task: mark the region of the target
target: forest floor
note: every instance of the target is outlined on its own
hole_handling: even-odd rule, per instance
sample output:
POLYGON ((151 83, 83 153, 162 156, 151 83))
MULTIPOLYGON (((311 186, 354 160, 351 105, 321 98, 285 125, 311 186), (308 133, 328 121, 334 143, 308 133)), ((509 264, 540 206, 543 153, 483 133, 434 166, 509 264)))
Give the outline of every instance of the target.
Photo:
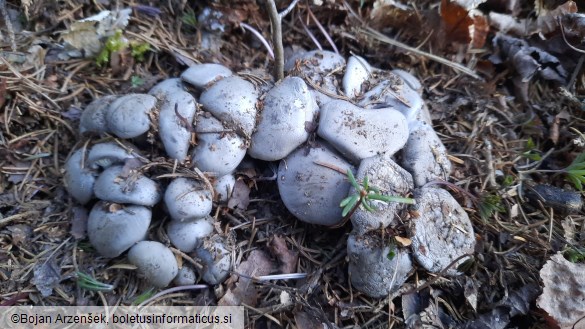
MULTIPOLYGON (((584 260, 584 213, 580 208, 579 172, 568 173, 567 166, 578 164, 585 145, 583 112, 585 89, 582 53, 570 47, 584 48, 585 22, 569 14, 585 10, 571 1, 458 1, 454 3, 436 0, 404 1, 311 0, 299 2, 283 22, 284 47, 318 48, 363 56, 374 68, 406 70, 420 79, 435 128, 448 150, 453 166, 450 190, 472 218, 477 242, 474 258, 460 277, 442 277, 418 267, 400 293, 380 300, 367 297, 350 287, 347 271, 346 242, 352 224, 333 229, 301 223, 286 210, 272 181, 255 181, 249 172, 239 172, 251 188, 248 206, 244 211, 217 205, 215 213, 223 230, 230 230, 235 239, 235 270, 249 258, 252 250, 262 250, 270 262, 287 265, 309 276, 304 280, 286 280, 254 283, 254 292, 237 296, 245 301, 249 327, 364 328, 420 326, 439 327, 459 326, 471 328, 548 327, 555 323, 536 299, 543 293, 542 266, 559 252, 576 262, 584 260), (540 198, 529 191, 539 185, 555 186, 554 196, 540 198)), ((7 1, 2 14, 12 15, 10 30, 4 17, 0 47, 0 305, 130 305, 150 291, 124 257, 104 260, 92 250, 82 229, 85 216, 65 190, 62 181, 64 163, 74 146, 79 144, 78 119, 85 106, 99 96, 146 92, 161 79, 178 76, 192 63, 217 62, 237 71, 259 68, 270 72, 274 64, 262 42, 240 23, 248 24, 270 41, 270 23, 263 1, 149 1, 148 6, 129 1, 82 1, 7 1), (123 47, 105 55, 101 63, 94 57, 80 59, 63 47, 65 38, 80 43, 85 36, 73 33, 79 21, 104 10, 133 9, 121 35, 135 45, 148 45, 148 49, 123 47), (79 271, 114 286, 113 291, 99 292, 80 288, 77 281, 79 271), (205 7, 223 13, 217 21, 198 19, 205 7), (208 40, 206 30, 219 26, 224 30, 208 40)), ((216 304, 227 291, 234 293, 235 277, 213 289, 180 291, 157 298, 156 303, 180 305, 216 304)), ((150 234, 161 238, 161 218, 152 222, 150 234)), ((288 5, 279 1, 279 9, 288 5)))

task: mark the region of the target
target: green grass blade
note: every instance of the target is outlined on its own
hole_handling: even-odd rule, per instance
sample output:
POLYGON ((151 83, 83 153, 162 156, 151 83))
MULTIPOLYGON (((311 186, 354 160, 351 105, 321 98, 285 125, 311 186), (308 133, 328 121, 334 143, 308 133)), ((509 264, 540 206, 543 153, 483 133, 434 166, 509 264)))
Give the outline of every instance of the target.
POLYGON ((82 272, 76 272, 77 278, 77 285, 81 288, 91 291, 97 291, 108 292, 114 289, 113 285, 106 284, 96 280, 96 279, 89 275, 82 272))
POLYGON ((349 181, 354 188, 359 191, 361 189, 355 178, 351 169, 348 169, 347 172, 347 176, 349 181))

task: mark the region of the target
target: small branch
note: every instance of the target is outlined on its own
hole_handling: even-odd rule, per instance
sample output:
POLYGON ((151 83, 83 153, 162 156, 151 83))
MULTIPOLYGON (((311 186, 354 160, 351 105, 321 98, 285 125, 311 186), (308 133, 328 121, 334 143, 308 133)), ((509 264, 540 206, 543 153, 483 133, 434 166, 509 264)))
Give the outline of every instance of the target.
POLYGON ((255 29, 251 26, 245 23, 241 22, 240 25, 243 28, 251 32, 264 46, 267 49, 268 53, 273 60, 275 57, 271 47, 270 46, 264 37, 255 29))
POLYGON ((278 81, 284 78, 284 53, 282 39, 282 20, 294 7, 298 2, 298 0, 293 0, 291 4, 281 13, 278 13, 275 2, 274 0, 266 0, 268 12, 270 19, 273 37, 273 42, 275 58, 274 78, 278 81))
POLYGON ((279 17, 281 21, 285 16, 289 14, 299 1, 300 0, 293 0, 289 6, 283 11, 279 14, 279 17))

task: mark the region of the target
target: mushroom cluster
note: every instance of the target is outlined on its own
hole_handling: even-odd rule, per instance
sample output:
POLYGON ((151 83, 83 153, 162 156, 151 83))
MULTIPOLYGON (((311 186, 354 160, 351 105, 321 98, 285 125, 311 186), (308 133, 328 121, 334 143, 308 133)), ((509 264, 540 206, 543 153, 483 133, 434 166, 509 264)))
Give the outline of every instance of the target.
POLYGON ((429 186, 429 182, 448 179, 451 167, 445 147, 432 127, 429 113, 421 95, 422 85, 413 75, 401 70, 386 71, 371 67, 363 57, 352 56, 347 60, 338 54, 326 51, 308 51, 292 55, 285 64, 286 77, 276 83, 263 71, 235 73, 220 64, 197 64, 183 72, 181 77, 163 80, 146 94, 102 97, 88 105, 81 117, 80 130, 83 135, 98 136, 72 153, 66 164, 65 184, 70 194, 79 203, 93 206, 89 216, 88 233, 92 245, 103 257, 117 257, 129 249, 128 258, 153 285, 164 287, 174 280, 175 284, 190 284, 196 279, 192 269, 179 268, 171 251, 158 241, 145 241, 152 216, 152 207, 162 202, 170 218, 166 229, 171 245, 201 261, 200 277, 209 284, 221 283, 227 276, 232 262, 230 246, 226 239, 215 232, 214 219, 210 215, 214 201, 227 201, 236 182, 234 173, 245 157, 266 161, 278 161, 277 185, 283 203, 296 218, 308 223, 331 226, 340 225, 344 219, 340 202, 349 195, 358 193, 347 178, 348 169, 360 181, 366 179, 383 194, 415 198, 416 204, 412 206, 394 202, 373 201, 374 209, 358 206, 351 214, 353 229, 347 244, 351 282, 357 289, 373 297, 382 297, 396 291, 413 271, 414 260, 428 271, 439 272, 451 265, 445 274, 458 275, 456 267, 474 248, 474 232, 467 214, 447 191, 429 186), (178 166, 206 176, 173 173, 157 177, 148 177, 149 164, 155 160, 145 155, 158 146, 178 166), (412 243, 410 247, 397 246, 394 239, 380 234, 381 230, 405 225, 412 243))

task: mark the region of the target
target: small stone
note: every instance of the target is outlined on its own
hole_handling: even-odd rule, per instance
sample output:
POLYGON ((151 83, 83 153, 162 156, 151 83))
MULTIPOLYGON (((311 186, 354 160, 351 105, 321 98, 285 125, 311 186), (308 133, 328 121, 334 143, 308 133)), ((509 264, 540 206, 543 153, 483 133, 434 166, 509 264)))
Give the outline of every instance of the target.
POLYGON ((128 254, 128 258, 129 262, 137 267, 137 271, 149 282, 156 287, 163 288, 169 285, 173 279, 177 276, 178 270, 178 265, 175 256, 171 250, 159 242, 153 241, 141 241, 132 247, 128 254))
POLYGON ((174 179, 167 188, 164 197, 164 201, 171 218, 176 221, 190 220, 203 218, 209 215, 212 209, 212 192, 207 189, 205 183, 191 179, 180 177, 174 179))
POLYGON ((581 193, 577 191, 569 191, 564 189, 549 185, 538 184, 533 186, 527 186, 525 183, 524 188, 524 193, 529 200, 535 205, 541 202, 546 207, 551 207, 561 214, 576 214, 581 210, 583 203, 581 193))
POLYGON ((285 157, 308 139, 309 133, 306 129, 306 125, 313 122, 314 115, 318 110, 316 104, 303 80, 297 77, 287 77, 269 92, 264 100, 264 106, 255 132, 252 136, 251 144, 247 154, 258 159, 268 161, 276 161, 285 157))
POLYGON ((259 95, 257 90, 253 84, 246 80, 238 76, 231 76, 220 80, 203 92, 200 97, 200 102, 204 109, 210 112, 218 119, 226 123, 228 127, 245 136, 251 136, 255 127, 257 110, 256 105, 259 95))
POLYGON ((183 91, 187 91, 183 82, 180 78, 170 78, 162 81, 158 83, 149 90, 148 94, 154 96, 159 100, 163 100, 169 93, 173 93, 183 91))
POLYGON ((105 114, 108 130, 118 137, 123 138, 134 138, 146 133, 149 129, 151 124, 149 114, 155 107, 157 103, 157 99, 153 96, 145 94, 130 94, 120 97, 110 104, 105 114))
POLYGON ((151 211, 146 207, 134 205, 112 209, 106 202, 100 201, 94 205, 89 215, 87 227, 88 236, 91 244, 102 256, 109 258, 117 257, 136 243, 143 240, 145 237, 151 221, 151 211))
MULTIPOLYGON (((455 199, 446 190, 435 188, 422 188, 415 190, 414 195, 416 202, 412 209, 418 216, 411 219, 410 233, 412 242, 411 246, 414 257, 424 268, 433 273, 441 272, 457 258, 474 252, 475 242, 475 237, 472 225, 467 214, 455 199)), ((464 257, 451 266, 444 274, 448 275, 458 275, 457 267, 468 258, 464 257)))
POLYGON ((226 67, 222 65, 213 63, 206 63, 204 64, 197 64, 192 66, 185 71, 181 74, 181 78, 188 83, 199 89, 204 89, 209 85, 218 81, 226 77, 232 76, 232 71, 226 67))
POLYGON ((390 108, 371 110, 362 109, 346 101, 336 100, 328 103, 321 108, 319 126, 317 134, 330 143, 340 152, 356 163, 363 159, 384 153, 391 156, 405 145, 408 137, 408 127, 405 117, 399 112, 390 108))
POLYGON ((197 146, 193 149, 192 164, 202 171, 214 173, 218 176, 228 174, 234 171, 246 154, 246 146, 244 140, 235 133, 224 127, 219 120, 210 115, 200 114, 197 119, 196 131, 197 135, 197 146))
POLYGON ((391 75, 388 80, 383 80, 364 94, 362 99, 358 102, 358 106, 368 109, 375 109, 391 107, 403 113, 417 112, 423 106, 424 102, 420 94, 409 86, 397 76, 391 75))
POLYGON ((95 195, 102 200, 107 201, 125 204, 126 203, 147 206, 153 206, 159 202, 161 198, 161 194, 157 183, 144 175, 137 173, 125 173, 123 166, 111 166, 102 172, 96 181, 94 188, 95 195))
POLYGON ((316 142, 314 147, 304 147, 298 149, 281 161, 278 170, 278 188, 283 202, 289 211, 300 220, 310 223, 330 226, 339 224, 343 218, 342 209, 339 204, 347 196, 350 186, 345 173, 349 169, 355 172, 355 168, 340 155, 322 142, 316 142))
POLYGON ((350 275, 352 285, 360 291, 373 298, 382 298, 394 293, 401 287, 408 278, 410 273, 413 269, 409 253, 405 250, 397 247, 388 240, 384 240, 377 235, 364 235, 353 233, 349 235, 347 246, 347 251, 349 262, 348 271, 350 275))

